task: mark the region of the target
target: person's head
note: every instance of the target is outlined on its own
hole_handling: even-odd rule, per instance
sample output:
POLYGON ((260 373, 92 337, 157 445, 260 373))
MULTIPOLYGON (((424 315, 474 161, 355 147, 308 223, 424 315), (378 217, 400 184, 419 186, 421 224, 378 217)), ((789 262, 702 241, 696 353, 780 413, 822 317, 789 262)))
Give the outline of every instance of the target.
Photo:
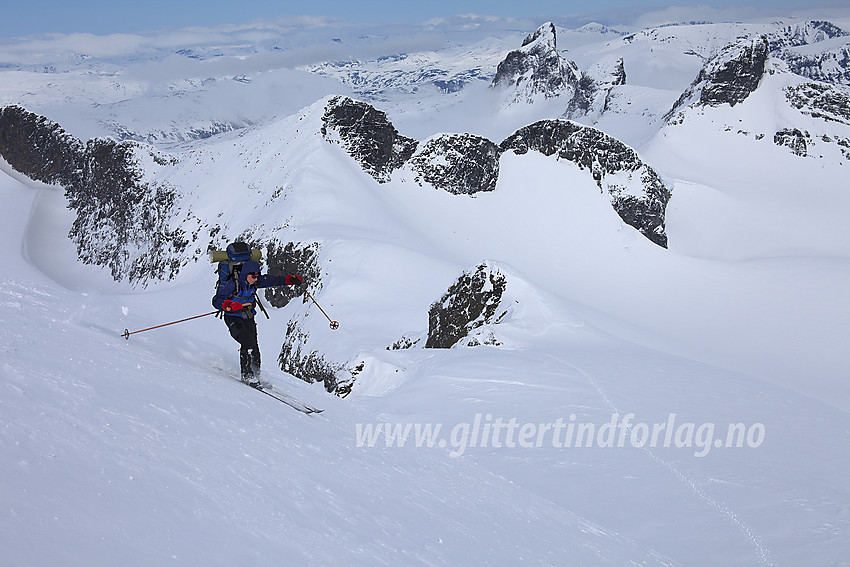
POLYGON ((260 266, 258 262, 252 260, 248 260, 242 265, 241 272, 244 276, 247 283, 251 284, 255 284, 260 274, 260 266))

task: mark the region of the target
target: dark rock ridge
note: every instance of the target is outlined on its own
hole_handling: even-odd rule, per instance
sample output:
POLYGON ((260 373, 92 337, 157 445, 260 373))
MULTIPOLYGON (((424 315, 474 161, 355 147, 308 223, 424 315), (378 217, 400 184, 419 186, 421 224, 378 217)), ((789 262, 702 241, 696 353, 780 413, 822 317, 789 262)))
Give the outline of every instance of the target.
POLYGON ((416 181, 422 179, 436 188, 455 194, 473 194, 477 192, 494 190, 498 179, 500 149, 496 144, 485 138, 470 134, 444 134, 431 139, 424 143, 409 161, 410 168, 417 173, 416 181))
POLYGON ((59 125, 42 116, 29 112, 18 106, 9 106, 0 109, 0 155, 17 171, 34 180, 50 184, 70 185, 79 179, 84 159, 85 146, 80 140, 64 131, 59 125))
POLYGON ((764 74, 769 52, 768 40, 765 35, 755 39, 746 39, 726 47, 707 61, 690 87, 686 90, 666 116, 668 120, 681 108, 688 105, 705 106, 718 106, 724 104, 735 105, 745 100, 758 86, 764 74))
POLYGON ((465 272, 429 310, 429 327, 425 348, 450 348, 466 337, 474 330, 486 324, 497 324, 505 315, 507 311, 499 307, 507 285, 507 278, 498 269, 483 263, 472 270, 465 272))
MULTIPOLYGON (((411 156, 405 152, 399 153, 383 142, 371 142, 368 137, 372 131, 384 140, 388 137, 402 139, 406 147, 417 147, 419 143, 399 135, 385 114, 364 103, 340 96, 330 100, 325 112, 325 118, 337 111, 351 117, 348 108, 356 108, 356 115, 380 116, 378 128, 343 129, 346 151, 368 172, 382 171, 383 175, 372 175, 380 182, 389 181, 391 171, 407 161, 417 183, 426 183, 454 194, 470 195, 495 189, 499 173, 499 158, 504 151, 511 150, 520 155, 530 149, 572 161, 590 172, 599 187, 609 193, 613 207, 624 221, 637 229, 654 243, 667 247, 664 225, 665 208, 671 194, 654 170, 642 162, 633 149, 598 130, 566 120, 544 120, 521 129, 498 145, 488 139, 470 134, 444 134, 427 141, 411 156), (622 172, 628 174, 629 188, 621 185, 622 180, 608 177, 622 172), (373 151, 382 145, 387 153, 373 151), (385 167, 392 161, 392 168, 385 167)), ((330 121, 326 120, 325 136, 329 137, 330 121)))
POLYGON ((566 159, 589 171, 599 187, 609 193, 613 207, 624 221, 638 230, 651 241, 663 247, 667 247, 667 237, 665 231, 665 210, 671 195, 659 176, 652 168, 642 162, 635 151, 621 142, 598 130, 565 120, 543 120, 520 129, 501 143, 500 148, 503 152, 510 150, 520 155, 533 150, 548 156, 555 155, 560 159, 566 159), (620 185, 621 179, 608 181, 608 177, 624 172, 631 180, 632 190, 620 185))
POLYGON ((296 320, 290 320, 278 359, 281 370, 309 383, 322 383, 327 391, 345 397, 350 391, 351 384, 350 380, 342 381, 336 377, 345 368, 345 364, 335 364, 327 361, 318 351, 307 348, 309 333, 302 328, 296 320))
POLYGON ((127 278, 133 283, 144 283, 153 279, 170 279, 186 261, 182 255, 189 243, 183 229, 170 229, 169 224, 178 195, 176 190, 168 185, 144 182, 137 152, 142 149, 135 143, 93 138, 87 143, 82 175, 79 183, 66 186, 65 191, 69 208, 78 213, 68 236, 76 243, 79 260, 87 264, 108 266, 115 281, 127 278))
POLYGON ((108 267, 116 281, 127 278, 133 283, 144 283, 152 279, 170 279, 179 267, 187 262, 182 256, 189 242, 183 230, 169 227, 178 196, 175 189, 165 184, 146 182, 140 160, 149 158, 154 165, 166 166, 173 163, 172 158, 164 156, 133 142, 119 142, 109 139, 93 139, 84 144, 47 119, 15 106, 0 110, 0 152, 13 168, 36 180, 64 186, 69 208, 77 213, 69 235, 76 245, 79 259, 85 263, 108 267))
POLYGON ((847 32, 829 22, 821 21, 811 21, 799 25, 787 27, 775 33, 764 35, 757 38, 745 38, 726 47, 707 61, 689 88, 685 91, 665 117, 669 121, 679 110, 688 105, 703 106, 735 105, 745 100, 758 86, 766 71, 768 57, 775 57, 784 61, 791 72, 815 81, 839 85, 850 85, 850 47, 846 43, 833 49, 812 53, 801 52, 795 48, 837 38, 850 36, 847 32))
POLYGON ((325 108, 321 133, 330 141, 337 141, 361 166, 370 175, 381 183, 389 181, 391 172, 406 162, 415 151, 417 144, 415 140, 400 135, 389 120, 385 113, 364 102, 356 101, 348 97, 338 96, 329 100, 325 108))
POLYGON ((576 64, 562 57, 558 51, 555 25, 549 21, 533 33, 526 37, 520 49, 511 51, 499 65, 490 88, 515 89, 512 98, 513 102, 522 102, 533 103, 538 97, 551 98, 578 91, 581 74, 576 64))
POLYGON ((609 109, 611 100, 611 92, 614 86, 626 85, 626 75, 623 58, 619 58, 614 68, 611 73, 611 82, 605 89, 605 96, 604 98, 601 112, 604 113, 609 109))

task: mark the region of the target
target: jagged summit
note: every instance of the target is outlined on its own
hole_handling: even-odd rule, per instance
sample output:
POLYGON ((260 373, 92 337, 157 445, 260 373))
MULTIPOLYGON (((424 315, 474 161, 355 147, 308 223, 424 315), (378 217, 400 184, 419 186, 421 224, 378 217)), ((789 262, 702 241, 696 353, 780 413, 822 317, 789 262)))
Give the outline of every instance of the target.
POLYGON ((557 48, 556 30, 553 23, 548 22, 526 37, 520 49, 511 51, 499 65, 491 84, 491 88, 506 89, 508 103, 524 102, 530 104, 540 98, 551 98, 574 93, 582 76, 576 64, 562 57, 557 48))

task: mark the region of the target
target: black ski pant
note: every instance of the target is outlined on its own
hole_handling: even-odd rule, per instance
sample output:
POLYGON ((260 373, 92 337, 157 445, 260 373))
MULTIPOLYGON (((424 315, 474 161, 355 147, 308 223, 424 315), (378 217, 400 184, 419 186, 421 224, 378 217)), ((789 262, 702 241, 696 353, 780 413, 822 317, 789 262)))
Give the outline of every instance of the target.
POLYGON ((256 323, 253 318, 246 319, 239 317, 225 315, 224 320, 232 337, 240 344, 240 365, 241 375, 243 380, 250 381, 254 376, 259 374, 261 361, 258 340, 256 323))

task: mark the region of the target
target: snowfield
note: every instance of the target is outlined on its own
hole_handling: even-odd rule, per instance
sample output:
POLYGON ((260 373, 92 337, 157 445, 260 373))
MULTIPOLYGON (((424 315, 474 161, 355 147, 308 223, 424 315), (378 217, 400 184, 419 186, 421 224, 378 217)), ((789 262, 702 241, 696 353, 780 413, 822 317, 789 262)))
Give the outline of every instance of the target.
POLYGON ((786 73, 769 75, 743 104, 686 109, 680 124, 661 119, 700 69, 699 59, 743 33, 761 33, 770 23, 638 29, 631 43, 605 29, 564 32, 566 54, 586 68, 600 59, 621 56, 639 79, 612 90, 612 107, 592 125, 632 145, 673 190, 665 219, 670 249, 663 249, 623 222, 588 172, 553 155, 504 153, 495 191, 457 196, 418 182, 406 167, 380 185, 320 130, 328 97, 355 92, 349 71, 361 68, 370 85, 389 83, 368 102, 386 110, 401 134, 424 139, 442 132, 471 131, 497 142, 547 109, 503 109, 485 83, 496 55, 518 47, 516 30, 489 37, 455 35, 443 53, 432 43, 410 60, 366 59, 339 68, 314 62, 299 69, 263 69, 245 53, 251 73, 174 83, 171 91, 150 77, 201 66, 205 58, 175 64, 175 55, 144 51, 142 63, 126 53, 58 63, 58 73, 36 73, 19 47, 0 50, 21 67, 0 69, 0 101, 44 114, 79 137, 132 132, 178 164, 149 166, 147 176, 180 189, 177 219, 195 218, 200 236, 189 248, 207 249, 210 224, 221 224, 223 234, 319 243, 322 279, 310 292, 341 326, 334 332, 315 304, 298 299, 258 320, 264 379, 324 413, 306 416, 237 382, 238 353, 222 322, 211 316, 124 338, 120 334, 211 311, 214 269, 202 256, 166 280, 139 286, 113 281, 107 269, 78 263, 63 189, 29 180, 2 161, 0 328, 0 563, 11 565, 720 565, 850 565, 850 365, 845 349, 850 339, 850 234, 844 213, 850 206, 844 154, 822 136, 850 138, 847 125, 813 118, 787 106, 782 89, 797 80, 786 73), (505 276, 504 317, 475 330, 479 345, 427 350, 428 310, 463 273, 481 265, 505 276), (358 373, 350 395, 341 399, 279 370, 276 363, 290 319, 310 330, 310 348, 358 373), (442 64, 446 81, 480 68, 458 92, 411 87, 418 79, 384 72, 390 66, 411 73, 442 64), (806 158, 772 142, 774 131, 806 127, 815 142, 806 158), (143 63, 150 89, 138 78, 143 63))

